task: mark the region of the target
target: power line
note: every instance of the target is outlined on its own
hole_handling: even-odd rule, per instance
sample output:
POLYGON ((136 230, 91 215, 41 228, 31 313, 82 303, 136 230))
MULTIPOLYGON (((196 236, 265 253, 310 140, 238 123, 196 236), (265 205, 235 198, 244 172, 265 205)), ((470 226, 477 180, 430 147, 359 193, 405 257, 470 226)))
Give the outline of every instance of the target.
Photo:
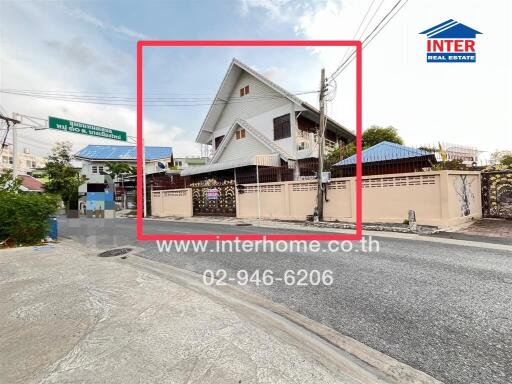
MULTIPOLYGON (((407 0, 397 9, 397 8, 403 0, 398 0, 392 8, 386 14, 373 29, 365 38, 362 42, 362 47, 365 48, 384 28, 399 12, 407 3, 409 1, 407 0), (396 8, 397 10, 388 20, 388 18, 396 8)), ((328 81, 329 82, 336 78, 355 58, 355 51, 353 51, 346 60, 343 61, 333 73, 330 77, 328 81)))
MULTIPOLYGON (((287 97, 276 93, 271 94, 255 94, 251 96, 245 96, 241 98, 226 100, 220 98, 210 99, 188 99, 180 98, 165 100, 166 99, 149 100, 143 99, 144 105, 150 107, 189 107, 215 105, 220 105, 242 103, 285 98, 287 97)), ((114 99, 107 97, 99 97, 91 98, 80 96, 66 95, 62 96, 46 94, 0 90, 0 93, 3 93, 56 101, 62 101, 101 105, 124 106, 135 106, 135 99, 114 99)), ((296 95, 318 93, 318 91, 304 91, 304 92, 293 94, 296 95)))
POLYGON ((363 30, 361 32, 358 39, 360 39, 360 37, 364 35, 368 28, 371 24, 376 15, 377 15, 385 0, 381 0, 379 4, 363 30))
MULTIPOLYGON (((370 24, 382 5, 384 1, 384 0, 380 1, 379 5, 371 17, 366 25, 366 26, 358 37, 358 34, 363 24, 366 19, 376 0, 372 0, 356 30, 352 38, 352 40, 359 40, 361 35, 362 36, 370 24)), ((343 57, 341 61, 343 62, 346 58, 350 51, 351 50, 348 46, 343 57)))
MULTIPOLYGON (((50 91, 30 90, 18 89, 0 89, 0 92, 17 94, 56 97, 60 97, 82 99, 126 101, 136 101, 136 97, 118 96, 111 95, 108 93, 89 93, 87 92, 81 93, 70 91, 62 91, 60 92, 50 91)), ((187 96, 189 97, 180 96, 150 97, 146 95, 142 98, 146 101, 212 101, 217 98, 227 98, 233 95, 216 96, 215 95, 207 97, 203 96, 187 96)), ((270 97, 281 95, 279 93, 274 91, 275 92, 257 92, 243 97, 247 99, 265 97, 269 96, 270 97)), ((291 93, 297 95, 306 94, 318 91, 296 91, 291 93)))
MULTIPOLYGON (((70 94, 93 95, 105 95, 120 96, 132 95, 136 92, 122 92, 100 91, 85 91, 51 90, 40 90, 28 89, 6 88, 2 88, 2 90, 10 91, 23 92, 43 93, 58 94, 70 94)), ((213 97, 217 95, 217 92, 145 92, 144 95, 163 95, 186 96, 208 96, 208 95, 213 97)), ((293 91, 290 93, 297 93, 310 92, 308 91, 299 90, 297 91, 293 91)), ((257 93, 260 94, 271 94, 269 93, 257 93)))

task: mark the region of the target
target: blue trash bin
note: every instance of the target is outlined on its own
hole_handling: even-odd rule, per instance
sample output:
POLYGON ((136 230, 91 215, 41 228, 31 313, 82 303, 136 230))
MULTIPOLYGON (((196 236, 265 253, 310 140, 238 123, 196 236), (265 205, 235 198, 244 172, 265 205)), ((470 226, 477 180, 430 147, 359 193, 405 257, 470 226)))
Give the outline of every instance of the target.
POLYGON ((49 225, 49 229, 48 236, 49 237, 54 240, 57 240, 58 236, 58 222, 56 217, 50 217, 48 220, 49 225))

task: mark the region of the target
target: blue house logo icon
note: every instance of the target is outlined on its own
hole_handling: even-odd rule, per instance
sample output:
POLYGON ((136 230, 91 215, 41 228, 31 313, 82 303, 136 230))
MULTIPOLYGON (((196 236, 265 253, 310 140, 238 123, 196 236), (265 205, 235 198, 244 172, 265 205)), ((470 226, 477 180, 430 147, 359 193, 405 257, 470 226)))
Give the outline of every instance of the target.
POLYGON ((462 62, 467 63, 476 61, 476 52, 475 48, 476 36, 482 33, 452 19, 446 21, 419 33, 427 35, 427 62, 460 63, 462 62))

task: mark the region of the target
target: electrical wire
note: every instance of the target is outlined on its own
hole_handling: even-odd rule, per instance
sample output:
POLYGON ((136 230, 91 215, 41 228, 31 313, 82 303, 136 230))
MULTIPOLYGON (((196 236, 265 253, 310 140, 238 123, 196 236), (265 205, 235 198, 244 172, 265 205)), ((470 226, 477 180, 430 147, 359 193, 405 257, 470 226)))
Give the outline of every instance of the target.
MULTIPOLYGON (((276 93, 271 94, 255 94, 251 96, 245 96, 241 98, 227 100, 223 100, 219 98, 211 99, 188 99, 180 98, 165 100, 166 99, 152 100, 143 100, 144 106, 159 107, 190 107, 214 105, 219 105, 243 103, 265 100, 280 99, 287 97, 276 93)), ((31 97, 56 101, 62 101, 101 105, 124 106, 135 106, 135 99, 116 99, 105 97, 101 97, 89 98, 81 96, 75 96, 71 95, 61 96, 38 93, 21 92, 5 90, 0 90, 0 93, 31 97)), ((318 93, 318 91, 305 91, 293 95, 301 95, 305 94, 318 93)))
MULTIPOLYGON (((364 29, 358 37, 358 34, 362 26, 368 15, 376 0, 372 0, 356 30, 352 38, 352 40, 359 40, 366 30, 382 5, 384 1, 385 0, 381 0, 379 5, 366 25, 364 29)), ((350 47, 347 47, 347 48, 343 57, 341 61, 342 62, 345 60, 350 51, 350 47)))
MULTIPOLYGON (((86 92, 82 94, 78 94, 74 92, 34 91, 36 90, 8 89, 0 89, 0 92, 5 93, 10 93, 14 94, 35 96, 58 97, 74 99, 85 99, 115 101, 136 101, 136 97, 130 97, 112 96, 107 93, 103 94, 89 94, 86 92)), ((145 96, 142 98, 146 101, 212 101, 215 99, 222 99, 222 96, 214 97, 195 96, 193 97, 176 96, 162 97, 149 97, 145 96)), ((244 96, 244 99, 251 99, 265 97, 271 97, 280 96, 280 94, 276 92, 266 93, 263 92, 259 93, 251 93, 250 95, 244 96)), ((317 91, 298 91, 291 94, 298 95, 310 93, 317 91)), ((226 99, 232 95, 225 95, 226 99)))
MULTIPOLYGON (((395 4, 390 10, 379 22, 376 26, 366 37, 362 42, 364 48, 370 43, 400 11, 403 7, 407 4, 408 0, 404 0, 406 1, 397 9, 397 8, 403 0, 398 0, 395 4), (396 9, 397 10, 393 15, 392 12, 396 9), (388 18, 392 13, 392 16, 388 20, 388 18)), ((353 51, 349 57, 341 63, 338 67, 328 79, 328 83, 329 82, 336 78, 355 58, 355 51, 353 51)))

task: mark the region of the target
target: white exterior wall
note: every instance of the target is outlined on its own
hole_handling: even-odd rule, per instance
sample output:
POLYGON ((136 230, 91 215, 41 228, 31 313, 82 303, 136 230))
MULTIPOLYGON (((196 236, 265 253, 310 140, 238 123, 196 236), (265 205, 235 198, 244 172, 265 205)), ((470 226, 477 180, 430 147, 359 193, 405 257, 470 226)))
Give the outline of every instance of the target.
POLYGON ((224 150, 219 158, 216 162, 220 163, 222 162, 263 154, 270 154, 271 152, 268 148, 257 139, 250 134, 250 133, 246 131, 246 137, 242 139, 237 140, 234 133, 231 138, 227 144, 227 146, 224 150))
MULTIPOLYGON (((82 168, 80 174, 85 176, 89 178, 95 175, 99 175, 99 173, 92 173, 92 166, 103 166, 105 171, 107 171, 107 166, 105 162, 95 161, 82 160, 82 168)), ((146 166, 145 173, 148 174, 163 171, 157 166, 158 161, 147 161, 146 166)), ((126 163, 134 167, 136 166, 136 161, 123 161, 123 163, 126 163)), ((162 162, 166 163, 169 161, 167 160, 159 160, 162 162)))
POLYGON ((213 134, 214 138, 225 134, 227 130, 231 127, 234 121, 239 118, 248 121, 256 128, 263 132, 273 141, 273 118, 290 112, 291 108, 290 101, 246 72, 242 72, 235 85, 229 100, 233 102, 226 105, 215 126, 213 134), (275 111, 269 123, 264 125, 265 131, 262 130, 263 126, 258 126, 251 122, 253 117, 269 113, 269 111, 275 111), (246 87, 244 86, 249 85, 250 91, 247 96, 240 97, 240 88, 246 87), (255 100, 254 97, 262 97, 262 99, 255 100), (283 110, 282 113, 276 110, 283 110))
MULTIPOLYGON (((288 100, 286 104, 277 108, 273 109, 247 119, 247 122, 257 129, 260 132, 273 141, 282 148, 289 154, 293 154, 294 150, 292 137, 286 138, 279 140, 275 141, 274 138, 273 122, 274 118, 288 114, 295 110, 295 106, 292 102, 288 100)), ((291 133, 293 134, 293 129, 291 129, 291 133)))

